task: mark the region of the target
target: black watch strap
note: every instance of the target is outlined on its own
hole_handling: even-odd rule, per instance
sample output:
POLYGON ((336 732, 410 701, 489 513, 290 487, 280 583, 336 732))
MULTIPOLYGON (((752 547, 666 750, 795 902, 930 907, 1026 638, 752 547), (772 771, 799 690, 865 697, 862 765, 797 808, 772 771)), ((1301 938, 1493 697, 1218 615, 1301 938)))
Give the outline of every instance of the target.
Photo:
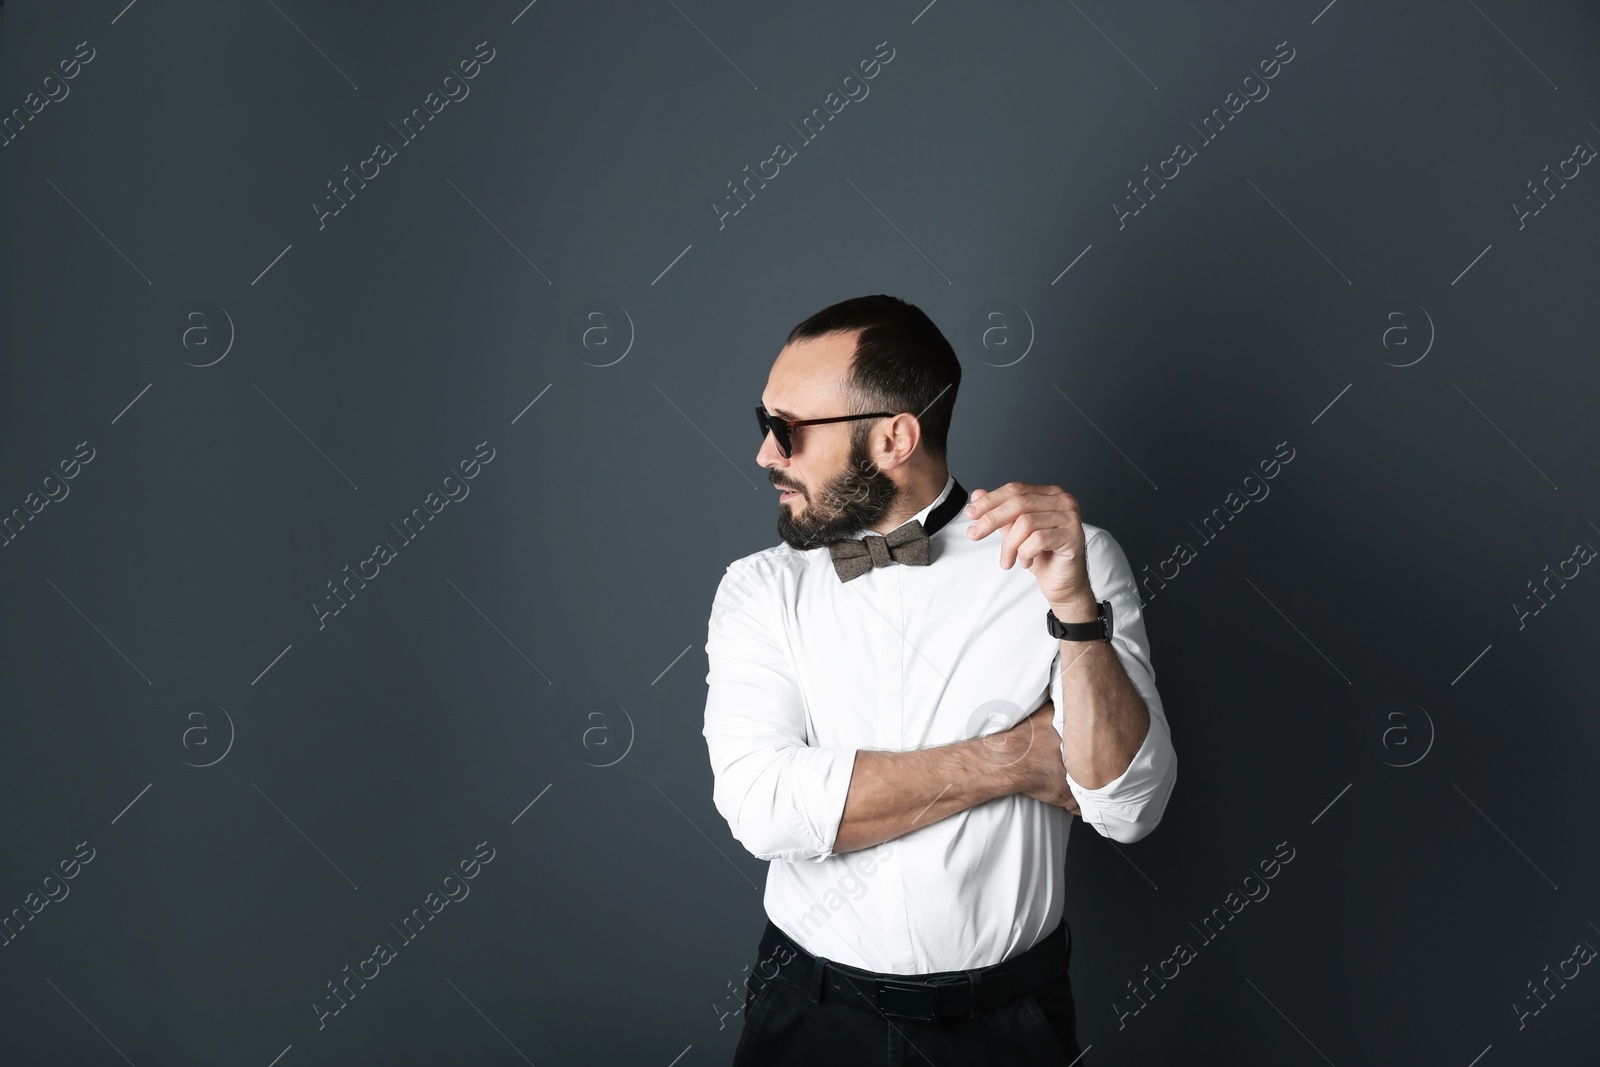
POLYGON ((1103 640, 1109 642, 1112 634, 1112 606, 1109 600, 1100 602, 1100 612, 1095 620, 1079 623, 1065 623, 1058 619, 1051 610, 1047 610, 1047 629, 1051 636, 1059 640, 1082 641, 1103 640))

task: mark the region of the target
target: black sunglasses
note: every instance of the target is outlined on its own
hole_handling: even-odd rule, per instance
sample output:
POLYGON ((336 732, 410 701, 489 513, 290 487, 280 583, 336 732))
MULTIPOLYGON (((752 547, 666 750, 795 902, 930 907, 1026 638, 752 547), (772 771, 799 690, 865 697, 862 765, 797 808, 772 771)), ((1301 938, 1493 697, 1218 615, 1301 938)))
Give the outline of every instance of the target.
POLYGON ((858 420, 867 418, 892 417, 895 413, 882 412, 803 420, 790 420, 775 416, 768 415, 763 406, 758 404, 755 409, 762 437, 771 432, 784 458, 792 458, 792 430, 800 426, 858 420))

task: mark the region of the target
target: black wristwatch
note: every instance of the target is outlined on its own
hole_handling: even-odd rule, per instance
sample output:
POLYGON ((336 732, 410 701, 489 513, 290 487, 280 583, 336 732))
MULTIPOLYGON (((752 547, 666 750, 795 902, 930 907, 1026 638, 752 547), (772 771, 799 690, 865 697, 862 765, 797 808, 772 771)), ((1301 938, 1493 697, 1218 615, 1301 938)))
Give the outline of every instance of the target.
POLYGON ((1102 640, 1110 642, 1112 633, 1112 606, 1109 600, 1100 602, 1100 613, 1096 619, 1088 622, 1074 623, 1064 623, 1055 616, 1052 610, 1047 610, 1047 629, 1051 636, 1059 640, 1080 641, 1102 640))

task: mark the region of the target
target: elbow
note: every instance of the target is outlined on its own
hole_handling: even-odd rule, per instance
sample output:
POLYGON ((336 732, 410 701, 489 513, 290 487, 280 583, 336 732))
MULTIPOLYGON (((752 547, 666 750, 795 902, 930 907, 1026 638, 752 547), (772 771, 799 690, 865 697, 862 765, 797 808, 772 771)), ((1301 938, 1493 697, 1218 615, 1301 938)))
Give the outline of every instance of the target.
POLYGON ((1089 821, 1102 836, 1121 844, 1132 844, 1148 836, 1161 822, 1176 780, 1176 756, 1172 753, 1158 786, 1150 791, 1142 802, 1118 804, 1113 810, 1099 810, 1089 821))
POLYGON ((1100 834, 1108 839, 1121 844, 1132 844, 1148 836, 1161 821, 1162 810, 1147 808, 1129 817, 1118 814, 1103 813, 1089 821, 1100 834))
POLYGON ((785 858, 793 858, 793 845, 771 827, 748 820, 741 823, 730 821, 730 828, 735 839, 754 858, 762 861, 785 858))
POLYGON ((1108 819, 1103 834, 1108 838, 1121 844, 1132 844, 1149 835, 1161 821, 1162 812, 1158 810, 1153 811, 1147 810, 1134 819, 1108 819))
POLYGON ((852 774, 855 750, 788 745, 749 751, 723 766, 714 765, 713 801, 738 842, 757 859, 822 860, 830 856, 852 774))
POLYGON ((713 789, 713 803, 725 821, 733 838, 747 851, 757 858, 767 858, 763 850, 770 851, 771 837, 770 831, 762 827, 760 820, 746 816, 744 801, 749 792, 744 790, 744 795, 730 795, 730 791, 719 781, 713 789))
POLYGON ((823 854, 805 847, 795 840, 795 834, 770 812, 761 812, 761 805, 748 803, 752 790, 747 789, 735 795, 719 784, 713 791, 714 805, 725 820, 733 837, 746 851, 759 860, 822 858, 823 854))
POLYGON ((735 830, 734 836, 741 846, 756 859, 764 861, 779 860, 820 860, 826 858, 830 853, 798 844, 791 836, 771 827, 759 827, 751 828, 747 826, 741 830, 735 830))

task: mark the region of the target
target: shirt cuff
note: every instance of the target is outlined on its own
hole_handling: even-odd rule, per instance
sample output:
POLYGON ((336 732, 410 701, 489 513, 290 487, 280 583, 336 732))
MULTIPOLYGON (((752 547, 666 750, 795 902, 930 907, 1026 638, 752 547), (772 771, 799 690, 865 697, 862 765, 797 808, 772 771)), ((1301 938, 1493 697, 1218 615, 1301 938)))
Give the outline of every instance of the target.
POLYGON ((832 856, 853 773, 857 750, 838 747, 802 747, 794 750, 792 767, 795 802, 788 807, 788 827, 795 841, 803 843, 802 847, 760 857, 767 859, 810 860, 818 862, 832 856))
POLYGON ((1151 709, 1146 736, 1125 771, 1101 787, 1090 789, 1076 782, 1068 772, 1065 777, 1070 790, 1079 804, 1081 817, 1104 836, 1123 843, 1131 843, 1145 836, 1159 823, 1176 778, 1176 758, 1165 717, 1157 709, 1151 709))

